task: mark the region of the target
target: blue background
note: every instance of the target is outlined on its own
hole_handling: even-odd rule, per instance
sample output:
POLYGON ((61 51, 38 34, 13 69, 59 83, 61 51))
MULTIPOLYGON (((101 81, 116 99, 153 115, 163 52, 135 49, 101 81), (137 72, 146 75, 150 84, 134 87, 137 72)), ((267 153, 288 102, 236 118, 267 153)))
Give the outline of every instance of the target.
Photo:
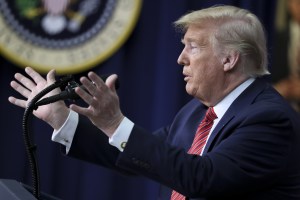
MULTIPOLYGON (((259 0, 166 0, 144 0, 138 23, 128 40, 112 57, 92 69, 99 74, 112 73, 119 74, 121 86, 118 92, 120 97, 122 110, 124 114, 136 123, 150 130, 154 130, 169 123, 180 107, 191 98, 186 93, 182 73, 182 67, 177 64, 177 58, 182 49, 181 36, 175 32, 172 23, 186 12, 218 4, 230 4, 251 10, 262 20, 269 38, 268 43, 268 50, 272 49, 272 37, 276 0, 265 1, 259 0)), ((32 132, 38 148, 37 152, 41 178, 41 190, 65 200, 81 200, 100 199, 117 200, 121 199, 140 200, 154 200, 158 190, 158 184, 142 177, 126 177, 118 173, 102 167, 63 156, 58 145, 51 142, 52 129, 42 121, 35 118, 32 122, 32 132)), ((0 80, 1 89, 0 98, 0 121, 1 125, 0 142, 0 179, 13 179, 31 185, 31 176, 22 136, 22 119, 24 110, 8 103, 8 96, 17 95, 8 85, 17 71, 23 73, 23 69, 17 67, 0 56, 1 67, 0 80)), ((86 74, 85 72, 75 76, 79 77, 86 74)))

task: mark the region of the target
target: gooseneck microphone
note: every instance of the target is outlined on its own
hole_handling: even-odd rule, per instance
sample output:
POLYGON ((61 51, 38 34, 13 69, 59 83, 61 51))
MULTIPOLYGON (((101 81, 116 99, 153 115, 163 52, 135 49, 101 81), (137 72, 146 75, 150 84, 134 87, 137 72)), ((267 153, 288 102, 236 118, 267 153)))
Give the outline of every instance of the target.
MULTIPOLYGON (((65 89, 65 90, 60 93, 59 94, 44 98, 37 102, 35 105, 38 106, 49 104, 57 101, 64 100, 75 100, 80 99, 80 98, 75 91, 75 88, 79 87, 86 91, 87 91, 84 87, 84 86, 78 84, 76 81, 72 80, 73 81, 68 82, 68 84, 65 89)), ((100 75, 100 78, 105 82, 106 80, 110 75, 100 75)), ((117 79, 115 84, 115 88, 118 89, 120 84, 118 79, 117 79)))
MULTIPOLYGON (((23 130, 23 134, 26 151, 31 170, 32 180, 33 187, 32 192, 36 199, 40 199, 40 179, 37 159, 36 158, 36 151, 37 147, 34 143, 32 136, 29 131, 29 127, 28 122, 30 116, 34 110, 38 109, 39 106, 49 104, 61 100, 65 100, 70 99, 72 100, 79 99, 79 96, 76 94, 75 89, 77 87, 81 87, 82 89, 86 89, 75 82, 72 75, 68 75, 63 77, 59 80, 48 86, 35 95, 29 103, 24 112, 22 124, 23 130), (60 94, 55 95, 42 99, 40 99, 51 91, 57 88, 63 87, 66 85, 64 92, 63 90, 60 94)), ((105 82, 109 76, 104 74, 101 78, 105 82)), ((120 86, 117 78, 115 85, 116 90, 120 86)))

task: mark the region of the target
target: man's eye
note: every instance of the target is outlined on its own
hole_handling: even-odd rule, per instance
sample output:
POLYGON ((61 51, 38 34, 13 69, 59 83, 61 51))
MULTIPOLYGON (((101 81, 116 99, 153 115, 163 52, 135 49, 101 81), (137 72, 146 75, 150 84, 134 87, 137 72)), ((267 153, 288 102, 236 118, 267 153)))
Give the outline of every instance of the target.
POLYGON ((193 48, 191 49, 197 48, 197 45, 193 43, 191 43, 189 44, 190 48, 193 48))
POLYGON ((190 49, 193 50, 199 49, 198 48, 198 46, 196 45, 190 45, 190 49))

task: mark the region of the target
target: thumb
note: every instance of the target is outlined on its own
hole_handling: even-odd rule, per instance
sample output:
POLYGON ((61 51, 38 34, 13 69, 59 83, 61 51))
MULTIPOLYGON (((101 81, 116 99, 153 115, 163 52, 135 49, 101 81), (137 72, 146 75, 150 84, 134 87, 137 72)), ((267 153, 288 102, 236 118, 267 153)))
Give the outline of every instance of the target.
POLYGON ((116 86, 116 82, 118 78, 119 77, 115 74, 110 75, 108 78, 107 78, 105 82, 108 87, 115 92, 116 91, 116 87, 114 86, 116 86))
POLYGON ((51 84, 55 82, 56 81, 55 77, 56 73, 55 69, 53 69, 49 71, 47 75, 47 82, 51 84))

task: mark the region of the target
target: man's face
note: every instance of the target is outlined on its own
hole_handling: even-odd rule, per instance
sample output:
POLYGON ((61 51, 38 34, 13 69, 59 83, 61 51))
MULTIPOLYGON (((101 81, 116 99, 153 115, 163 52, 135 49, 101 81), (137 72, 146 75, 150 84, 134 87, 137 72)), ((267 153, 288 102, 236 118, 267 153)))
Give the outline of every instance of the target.
POLYGON ((184 48, 181 53, 178 59, 178 63, 184 66, 183 69, 184 80, 186 81, 186 89, 187 93, 197 98, 201 101, 208 106, 212 106, 211 103, 215 103, 215 101, 219 92, 221 93, 222 86, 224 83, 224 72, 223 67, 222 60, 221 56, 218 56, 219 53, 215 52, 210 40, 210 36, 213 30, 208 28, 192 25, 188 29, 183 38, 182 43, 184 44, 184 48))

